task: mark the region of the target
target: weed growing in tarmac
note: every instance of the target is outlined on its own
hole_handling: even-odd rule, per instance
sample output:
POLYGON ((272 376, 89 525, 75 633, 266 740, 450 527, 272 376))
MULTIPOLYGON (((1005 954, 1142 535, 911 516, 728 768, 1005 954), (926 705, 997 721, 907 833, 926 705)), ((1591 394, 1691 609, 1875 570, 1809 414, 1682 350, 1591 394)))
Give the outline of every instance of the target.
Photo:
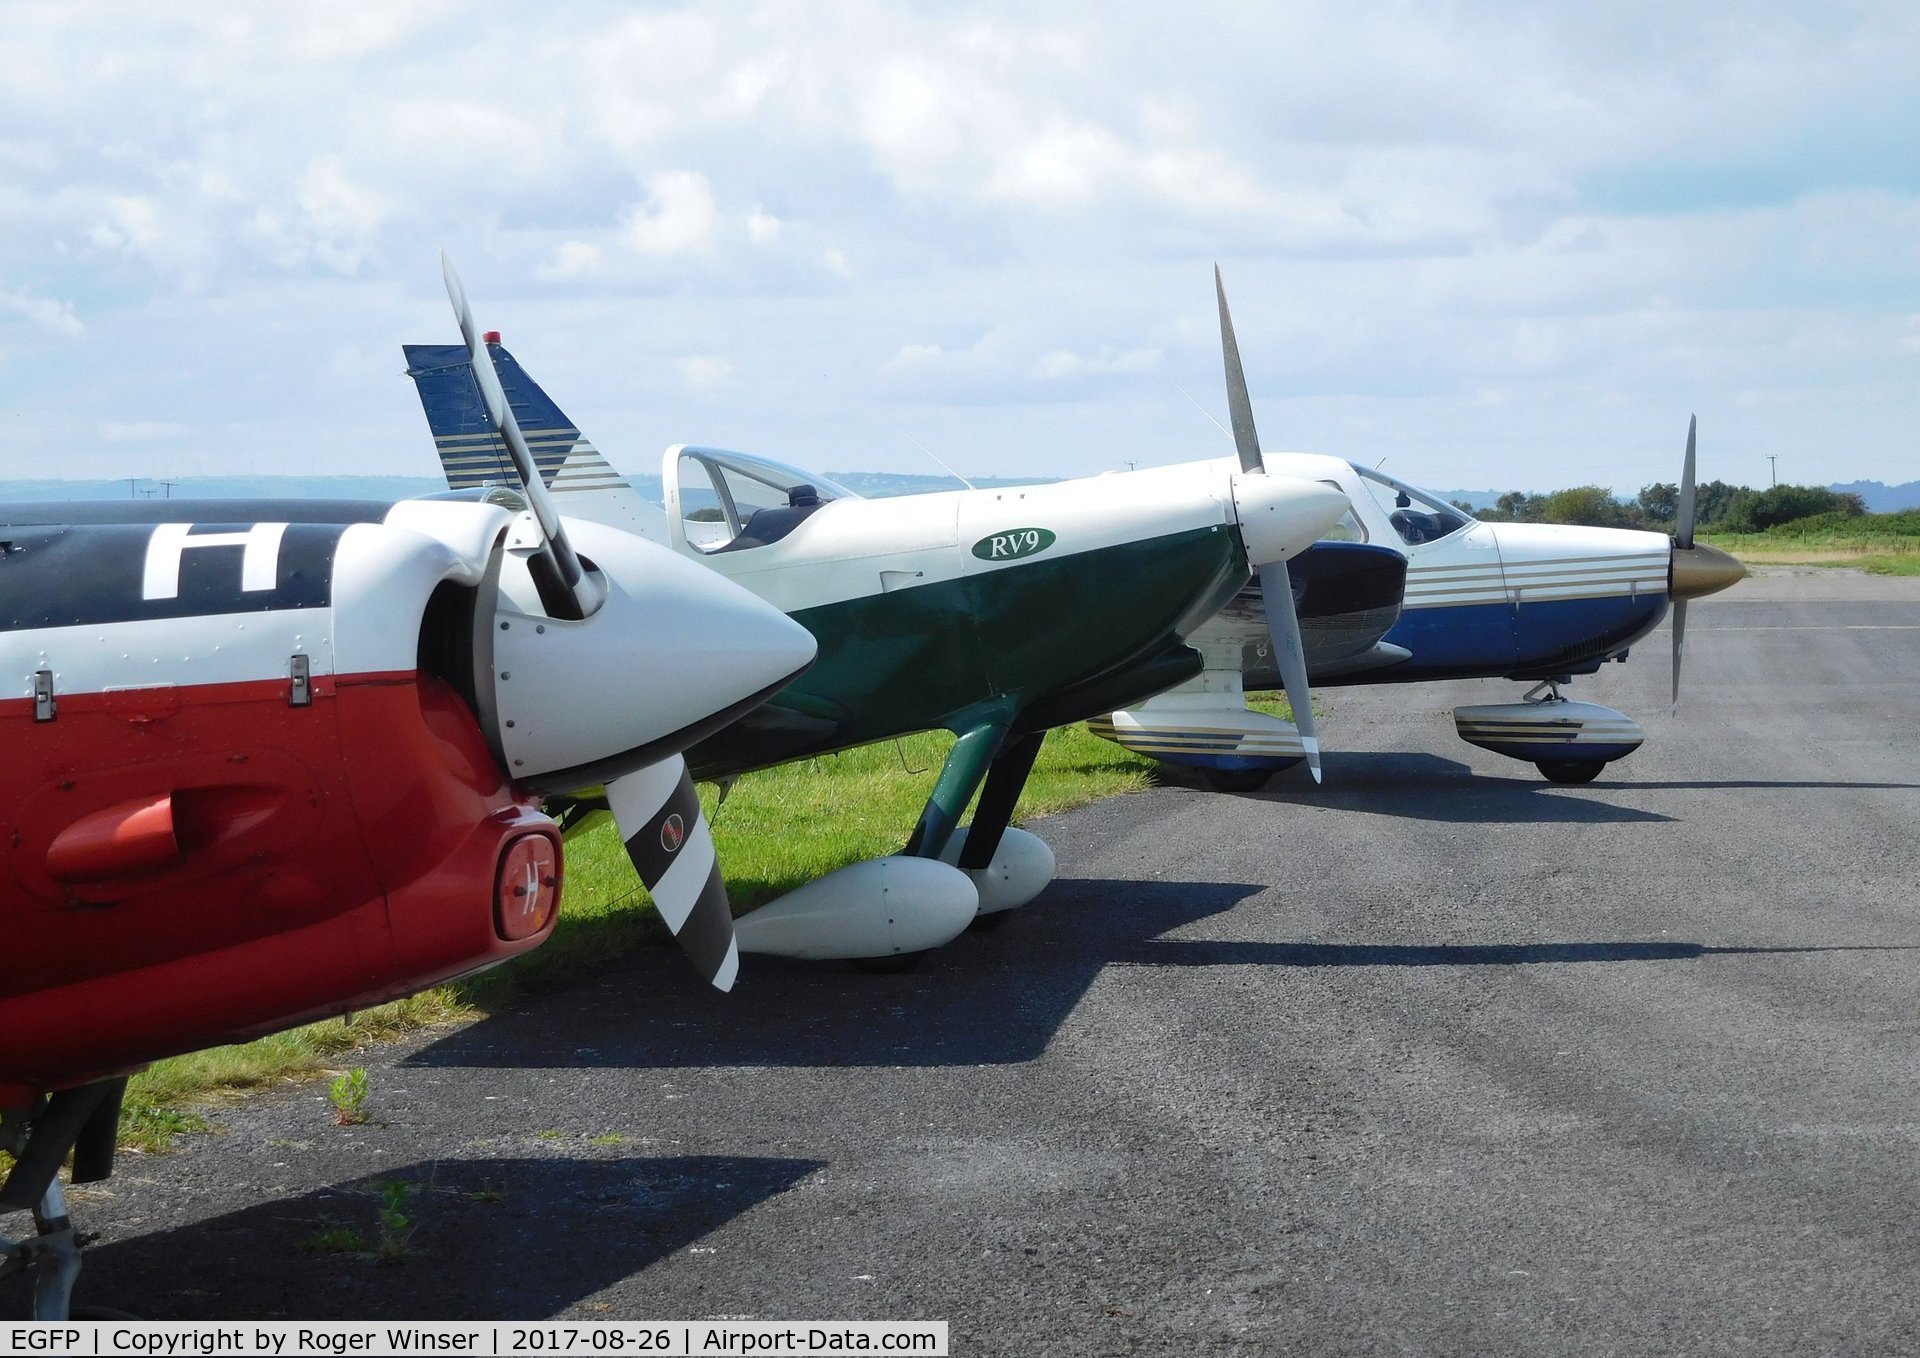
POLYGON ((306 1253, 323 1254, 357 1254, 366 1252, 368 1246, 358 1231, 351 1227, 342 1225, 325 1228, 297 1242, 296 1248, 306 1253))
POLYGON ((336 1124, 342 1126, 364 1125, 369 1117, 366 1107, 368 1095, 368 1077, 364 1067, 354 1067, 332 1080, 329 1094, 336 1124))
POLYGON ((373 1254, 380 1263, 398 1263, 411 1255, 410 1240, 418 1226, 407 1209, 414 1187, 399 1179, 381 1179, 374 1183, 377 1205, 378 1239, 373 1254))

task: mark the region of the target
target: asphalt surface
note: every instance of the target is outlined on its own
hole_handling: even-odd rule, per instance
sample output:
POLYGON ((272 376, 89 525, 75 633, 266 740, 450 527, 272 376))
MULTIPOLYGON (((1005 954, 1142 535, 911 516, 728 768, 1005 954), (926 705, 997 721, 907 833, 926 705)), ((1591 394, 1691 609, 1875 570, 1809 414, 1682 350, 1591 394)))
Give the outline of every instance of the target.
POLYGON ((1327 787, 1289 776, 1252 798, 1170 786, 1037 823, 1060 857, 1060 881, 997 932, 967 935, 912 974, 877 976, 751 958, 733 997, 704 994, 671 953, 652 954, 516 1012, 369 1059, 373 1124, 338 1129, 318 1083, 217 1110, 219 1129, 164 1157, 128 1157, 111 1185, 75 1195, 96 1230, 78 1300, 160 1318, 946 1318, 957 1354, 1310 1353, 1887 1353, 1920 1351, 1920 869, 1920 582, 1821 572, 1769 574, 1693 607, 1682 715, 1667 716, 1666 632, 1570 692, 1640 719, 1649 743, 1592 786, 1562 789, 1453 737, 1450 707, 1516 696, 1504 682, 1338 690, 1326 695, 1327 787), (407 1181, 408 1257, 396 1264, 310 1250, 329 1228, 373 1236, 380 1179, 407 1181))

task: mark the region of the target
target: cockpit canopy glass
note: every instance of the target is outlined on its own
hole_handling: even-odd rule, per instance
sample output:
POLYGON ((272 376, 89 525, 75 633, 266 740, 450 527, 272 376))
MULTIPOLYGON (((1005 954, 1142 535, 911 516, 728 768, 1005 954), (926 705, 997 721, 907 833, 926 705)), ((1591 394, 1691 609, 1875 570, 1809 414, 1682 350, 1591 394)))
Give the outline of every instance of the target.
MULTIPOLYGON (((1356 515, 1350 502, 1349 506, 1335 525, 1322 533, 1321 540, 1364 543, 1368 541, 1368 535, 1364 524, 1356 515)), ((1346 488, 1335 481, 1327 480, 1320 482, 1346 495, 1346 488)))
POLYGON ((679 506, 689 544, 706 553, 745 550, 780 540, 829 501, 860 498, 855 492, 827 478, 775 460, 716 449, 683 447, 676 471, 679 506))
POLYGON ((1426 492, 1377 471, 1355 464, 1354 469, 1396 533, 1406 545, 1415 546, 1438 541, 1464 529, 1474 521, 1470 515, 1426 492))

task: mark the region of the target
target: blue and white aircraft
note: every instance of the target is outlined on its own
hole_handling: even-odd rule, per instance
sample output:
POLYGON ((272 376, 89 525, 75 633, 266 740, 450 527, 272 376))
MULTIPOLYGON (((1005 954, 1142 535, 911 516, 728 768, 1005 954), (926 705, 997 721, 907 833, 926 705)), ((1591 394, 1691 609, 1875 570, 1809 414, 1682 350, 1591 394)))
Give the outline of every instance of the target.
MULTIPOLYGON (((1267 466, 1290 476, 1324 482, 1346 492, 1354 510, 1334 534, 1347 540, 1388 544, 1407 556, 1406 588, 1399 619, 1374 648, 1359 655, 1330 652, 1306 632, 1308 672, 1312 685, 1400 683, 1470 677, 1505 677, 1534 685, 1519 702, 1459 707, 1454 712, 1458 735, 1474 745, 1532 763, 1554 782, 1583 783, 1642 744, 1644 733, 1629 717, 1612 709, 1566 699, 1561 686, 1629 653, 1673 609, 1673 702, 1677 705, 1686 602, 1731 586, 1747 573, 1737 560, 1713 547, 1694 543, 1695 427, 1690 423, 1675 534, 1548 524, 1482 523, 1439 497, 1379 472, 1328 455, 1268 454, 1267 466)), ((1206 660, 1203 675, 1159 696, 1090 724, 1096 733, 1164 761, 1189 766, 1220 790, 1251 791, 1304 755, 1293 724, 1246 707, 1245 691, 1277 688, 1254 585, 1190 640, 1206 660)))

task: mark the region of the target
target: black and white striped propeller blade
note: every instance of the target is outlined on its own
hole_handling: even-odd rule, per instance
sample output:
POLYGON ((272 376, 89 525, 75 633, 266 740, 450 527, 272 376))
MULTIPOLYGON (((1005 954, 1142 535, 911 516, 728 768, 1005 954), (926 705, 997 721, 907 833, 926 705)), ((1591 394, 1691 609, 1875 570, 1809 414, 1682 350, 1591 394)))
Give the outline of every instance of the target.
POLYGON ((586 572, 572 546, 534 458, 501 387, 483 336, 475 325, 460 278, 444 249, 441 258, 446 288, 470 355, 470 366, 492 424, 500 434, 524 484, 528 501, 546 541, 541 553, 529 566, 544 607, 552 617, 577 620, 591 616, 604 601, 603 588, 586 572))
MULTIPOLYGON (((1316 784, 1323 780, 1319 741, 1312 711, 1302 637, 1289 574, 1285 563, 1256 563, 1262 590, 1263 606, 1277 661, 1311 774, 1316 784)), ((1265 473, 1264 461, 1259 445, 1248 390, 1218 265, 1215 274, 1231 427, 1243 473, 1265 473)))
POLYGON ((730 990, 738 973, 739 956, 730 906, 707 823, 684 759, 677 756, 607 783, 607 801, 634 867, 680 946, 698 972, 722 991, 730 990))

